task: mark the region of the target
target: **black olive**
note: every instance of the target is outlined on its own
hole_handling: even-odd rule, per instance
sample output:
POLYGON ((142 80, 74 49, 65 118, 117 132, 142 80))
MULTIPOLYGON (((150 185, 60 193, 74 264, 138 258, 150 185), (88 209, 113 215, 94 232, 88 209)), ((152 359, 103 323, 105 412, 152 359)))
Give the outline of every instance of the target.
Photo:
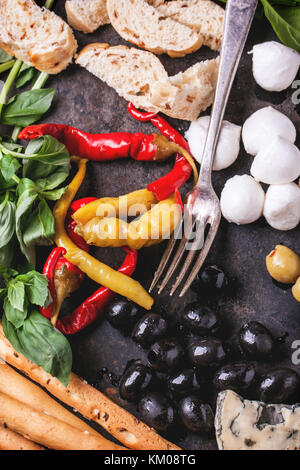
POLYGON ((166 397, 161 394, 154 392, 152 392, 143 397, 140 402, 138 407, 142 420, 148 425, 158 431, 165 431, 168 427, 174 423, 174 409, 168 401, 166 397))
POLYGON ((148 356, 148 360, 151 366, 155 369, 162 372, 169 371, 175 367, 179 366, 184 355, 184 351, 181 345, 176 340, 170 339, 160 339, 152 345, 149 351, 148 356))
POLYGON ((212 410, 210 406, 204 403, 197 397, 192 395, 185 398, 180 402, 179 407, 179 413, 182 420, 187 429, 194 432, 205 433, 209 433, 213 431, 214 427, 214 415, 212 410))
POLYGON ((137 401, 145 392, 149 387, 153 379, 153 375, 151 369, 139 362, 136 362, 127 369, 121 379, 119 387, 120 397, 128 401, 137 401))
POLYGON ((202 270, 198 274, 195 279, 191 287, 194 292, 201 296, 208 297, 213 297, 223 295, 227 293, 229 286, 229 281, 227 276, 221 268, 217 266, 213 265, 211 266, 207 266, 202 270))
POLYGON ((180 371, 168 378, 168 387, 171 392, 175 394, 182 395, 186 395, 197 391, 198 393, 202 389, 202 385, 199 381, 193 369, 186 369, 180 371))
POLYGON ((294 370, 286 368, 279 368, 275 369, 264 376, 258 387, 259 397, 261 401, 268 403, 272 403, 276 404, 281 403, 288 403, 293 400, 297 398, 297 391, 299 394, 300 388, 300 377, 294 370))
POLYGON ((196 302, 186 306, 181 316, 181 320, 184 327, 193 332, 200 335, 204 336, 210 334, 215 334, 218 330, 220 325, 220 321, 219 316, 214 310, 207 306, 203 306, 196 302))
POLYGON ((203 338, 193 343, 188 349, 189 357, 194 366, 199 367, 217 367, 221 365, 226 359, 227 355, 222 342, 218 339, 214 338, 203 338))
POLYGON ((167 331, 168 326, 167 322, 161 315, 154 313, 148 313, 141 318, 135 326, 132 335, 133 340, 141 345, 141 346, 146 347, 150 345, 159 338, 165 335, 167 331))
POLYGON ((124 298, 120 298, 111 303, 108 309, 106 317, 112 326, 118 329, 123 329, 127 330, 133 323, 137 321, 141 314, 141 309, 135 303, 124 298))
POLYGON ((273 354, 275 342, 271 334, 267 328, 259 322, 254 321, 245 324, 241 329, 239 333, 239 341, 242 349, 248 358, 257 360, 261 359, 265 359, 273 354))
POLYGON ((241 362, 237 362, 221 367, 216 373, 213 380, 214 384, 218 390, 232 390, 238 392, 238 393, 248 389, 253 383, 255 379, 256 375, 256 370, 253 364, 249 363, 241 362))

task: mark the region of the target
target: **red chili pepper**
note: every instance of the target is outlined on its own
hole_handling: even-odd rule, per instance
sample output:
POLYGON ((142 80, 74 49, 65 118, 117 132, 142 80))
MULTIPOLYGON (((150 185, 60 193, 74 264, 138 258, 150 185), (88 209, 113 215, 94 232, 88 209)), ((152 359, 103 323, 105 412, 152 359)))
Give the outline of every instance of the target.
MULTIPOLYGON (((64 317, 57 322, 57 327, 64 335, 73 335, 84 329, 98 318, 100 317, 111 300, 113 300, 115 293, 104 287, 100 287, 93 295, 87 299, 72 313, 64 317)), ((125 259, 118 272, 131 276, 136 268, 137 258, 137 251, 123 247, 127 254, 125 259)))
POLYGON ((66 125, 45 124, 33 125, 26 128, 19 134, 19 139, 30 140, 46 135, 51 135, 61 142, 65 144, 70 154, 75 155, 95 161, 107 161, 129 157, 141 161, 147 161, 162 160, 168 158, 172 153, 167 154, 164 152, 160 152, 162 143, 157 141, 157 134, 148 135, 141 133, 135 133, 133 134, 124 132, 105 134, 90 134, 66 125))
MULTIPOLYGON (((168 174, 148 185, 148 190, 154 193, 157 199, 161 201, 167 198, 174 193, 177 188, 178 192, 180 187, 190 178, 192 171, 191 166, 183 156, 176 154, 175 166, 168 174)), ((190 152, 188 143, 180 133, 175 129, 162 117, 154 113, 145 113, 136 109, 132 103, 128 103, 128 110, 130 115, 137 120, 144 122, 150 121, 156 128, 158 128, 163 135, 173 142, 179 145, 190 152)))
POLYGON ((41 307, 40 312, 45 318, 51 319, 52 315, 53 308, 56 298, 55 285, 54 280, 56 267, 58 262, 61 258, 67 251, 63 248, 54 248, 50 254, 45 264, 43 269, 43 273, 48 279, 49 285, 49 289, 52 299, 51 303, 47 308, 41 307))
POLYGON ((175 197, 175 201, 180 207, 183 214, 184 214, 184 207, 180 192, 178 188, 176 188, 174 193, 175 197))
POLYGON ((166 199, 182 186, 190 178, 192 171, 191 167, 185 158, 181 155, 177 154, 176 156, 174 168, 168 174, 157 180, 148 185, 147 189, 153 193, 159 201, 166 199))

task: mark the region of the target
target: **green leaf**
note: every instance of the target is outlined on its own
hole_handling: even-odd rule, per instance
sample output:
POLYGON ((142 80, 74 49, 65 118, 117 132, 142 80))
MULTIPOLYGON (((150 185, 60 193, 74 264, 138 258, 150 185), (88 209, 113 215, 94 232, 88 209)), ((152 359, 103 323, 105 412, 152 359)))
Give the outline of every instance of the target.
POLYGON ((48 281, 47 277, 43 275, 36 271, 32 270, 22 275, 18 275, 17 279, 25 284, 26 293, 29 300, 31 304, 37 305, 42 307, 45 306, 47 300, 49 295, 48 281))
POLYGON ((272 26, 279 39, 287 46, 292 48, 299 52, 300 52, 300 7, 276 7, 270 4, 269 0, 261 0, 263 5, 265 14, 272 26))
POLYGON ((23 355, 36 365, 40 366, 48 373, 55 377, 66 386, 68 385, 70 378, 72 363, 72 352, 69 344, 66 338, 45 318, 34 310, 26 321, 25 319, 24 325, 17 330, 7 319, 4 314, 2 322, 5 335, 17 352, 23 355))
POLYGON ((36 209, 30 214, 26 223, 23 229, 23 238, 24 244, 28 247, 38 245, 52 245, 55 235, 55 226, 53 214, 45 200, 41 200, 36 209))
POLYGON ((51 201, 56 201, 60 199, 66 191, 68 187, 67 185, 66 187, 65 187, 55 190, 50 191, 42 192, 42 196, 51 201))
POLYGON ((43 163, 28 159, 24 159, 23 162, 23 176, 24 178, 28 178, 36 182, 40 179, 46 179, 50 174, 54 172, 57 167, 53 165, 43 163))
POLYGON ((4 51, 5 50, 0 49, 0 64, 7 62, 12 59, 12 57, 4 51))
POLYGON ((68 151, 64 144, 60 142, 51 136, 46 135, 36 139, 32 140, 27 147, 25 153, 25 158, 37 160, 37 161, 57 166, 64 166, 69 164, 70 158, 68 151))
POLYGON ((27 247, 24 241, 23 236, 23 231, 25 224, 26 224, 33 205, 38 196, 38 193, 34 182, 26 178, 22 178, 18 186, 18 190, 19 198, 17 203, 16 218, 16 232, 22 253, 24 254, 29 263, 35 264, 35 252, 33 247, 27 247))
POLYGON ((42 117, 50 108, 56 90, 48 89, 41 89, 39 90, 30 90, 13 97, 4 107, 1 116, 1 124, 26 127, 32 124, 42 117))
POLYGON ((52 174, 49 173, 46 178, 41 178, 37 180, 36 179, 36 184, 37 188, 41 191, 46 191, 55 189, 67 179, 69 175, 70 171, 70 164, 59 167, 53 167, 54 170, 52 174))
POLYGON ((7 283, 13 278, 18 275, 18 272, 16 270, 8 268, 0 263, 0 277, 2 277, 5 281, 7 283))
POLYGON ((24 86, 30 81, 34 78, 35 74, 35 69, 31 67, 25 70, 25 71, 21 69, 20 74, 15 84, 16 88, 20 88, 24 86))
POLYGON ((15 218, 16 208, 15 203, 10 201, 6 201, 5 204, 3 202, 0 206, 0 249, 1 249, 8 245, 14 235, 15 231, 15 218))
POLYGON ((8 299, 13 307, 18 310, 22 312, 23 312, 24 308, 25 300, 25 288, 24 283, 20 281, 15 278, 9 282, 7 287, 8 289, 8 299))
POLYGON ((23 325, 28 313, 27 307, 27 303, 24 304, 24 308, 21 312, 20 310, 15 308, 10 302, 8 297, 6 297, 3 304, 3 310, 4 308, 5 315, 9 322, 11 322, 16 328, 20 328, 23 325))
POLYGON ((3 156, 0 160, 0 170, 2 174, 2 175, 6 182, 9 182, 11 179, 16 173, 20 167, 21 166, 16 158, 13 157, 9 155, 3 155, 3 156))
POLYGON ((8 268, 11 266, 13 260, 14 254, 14 240, 12 239, 8 244, 1 248, 0 249, 0 265, 2 265, 8 268))

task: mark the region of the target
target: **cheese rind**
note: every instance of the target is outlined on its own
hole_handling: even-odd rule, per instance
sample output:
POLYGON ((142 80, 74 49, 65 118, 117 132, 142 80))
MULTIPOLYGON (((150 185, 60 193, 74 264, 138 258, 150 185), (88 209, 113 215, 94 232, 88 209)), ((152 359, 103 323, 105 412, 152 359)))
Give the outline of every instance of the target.
POLYGON ((292 406, 282 405, 271 405, 260 402, 245 400, 241 397, 232 391, 224 391, 218 395, 216 416, 215 421, 216 434, 219 450, 300 450, 300 403, 292 406))

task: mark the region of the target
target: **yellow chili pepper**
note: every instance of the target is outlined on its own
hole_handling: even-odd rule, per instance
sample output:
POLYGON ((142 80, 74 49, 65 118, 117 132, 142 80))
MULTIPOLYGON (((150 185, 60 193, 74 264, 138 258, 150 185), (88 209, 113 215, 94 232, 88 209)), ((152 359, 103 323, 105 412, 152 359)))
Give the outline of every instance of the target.
POLYGON ((119 197, 101 198, 83 207, 73 214, 73 218, 76 222, 78 224, 84 225, 93 218, 97 216, 102 217, 119 217, 123 214, 127 215, 130 208, 134 206, 138 209, 140 205, 140 215, 150 209, 152 205, 157 203, 157 200, 153 193, 146 189, 142 189, 119 197))
POLYGON ((114 217, 95 217, 83 226, 77 225, 76 232, 82 236, 88 244, 100 247, 121 247, 125 245, 137 250, 157 244, 169 238, 174 231, 181 218, 181 208, 176 204, 174 196, 157 204, 140 218, 130 223, 114 217))
POLYGON ((77 192, 80 187, 85 176, 87 160, 81 159, 77 157, 72 157, 72 161, 78 164, 78 171, 76 175, 65 193, 55 206, 54 213, 56 234, 55 241, 57 246, 65 248, 67 252, 65 256, 67 260, 75 265, 85 273, 89 277, 96 282, 110 289, 115 292, 132 300, 147 310, 151 310, 154 300, 138 282, 125 275, 114 270, 77 247, 68 236, 65 227, 65 219, 69 208, 77 192))

